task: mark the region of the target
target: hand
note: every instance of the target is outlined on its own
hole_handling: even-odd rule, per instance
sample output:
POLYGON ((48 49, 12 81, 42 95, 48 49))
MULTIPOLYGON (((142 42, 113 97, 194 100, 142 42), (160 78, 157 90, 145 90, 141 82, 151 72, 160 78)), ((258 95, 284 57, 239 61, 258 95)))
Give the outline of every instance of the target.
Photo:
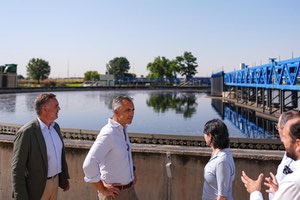
POLYGON ((270 189, 266 190, 266 192, 271 193, 275 193, 278 189, 279 185, 277 180, 275 176, 271 171, 270 173, 270 177, 266 177, 265 180, 266 182, 263 184, 265 185, 270 189))
POLYGON ((114 185, 106 183, 105 181, 102 181, 104 188, 104 190, 100 192, 105 196, 113 196, 111 197, 115 198, 119 195, 120 191, 119 188, 115 187, 114 186, 114 185))
POLYGON ((251 193, 255 191, 259 191, 261 190, 261 186, 264 175, 262 173, 259 175, 257 180, 254 180, 248 177, 244 171, 242 171, 242 174, 241 179, 244 184, 245 187, 249 193, 251 193))
POLYGON ((226 196, 222 196, 218 195, 217 200, 227 200, 227 197, 226 196))
POLYGON ((70 184, 68 180, 67 179, 68 182, 67 187, 63 189, 64 192, 68 191, 70 188, 70 184))

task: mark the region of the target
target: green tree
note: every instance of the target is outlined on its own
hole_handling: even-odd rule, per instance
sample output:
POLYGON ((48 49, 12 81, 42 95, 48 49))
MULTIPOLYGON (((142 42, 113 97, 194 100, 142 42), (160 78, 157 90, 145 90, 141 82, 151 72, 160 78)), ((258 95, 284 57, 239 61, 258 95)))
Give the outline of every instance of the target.
POLYGON ((176 57, 176 59, 180 69, 180 73, 182 76, 186 76, 186 81, 188 81, 195 75, 197 71, 196 69, 198 66, 197 61, 196 63, 197 58, 193 56, 191 52, 184 52, 183 56, 180 56, 176 57))
POLYGON ((180 67, 177 60, 175 59, 174 59, 170 61, 170 70, 173 77, 174 78, 178 77, 177 76, 177 73, 180 73, 180 67))
POLYGON ((39 84, 41 79, 42 80, 43 80, 48 78, 51 70, 51 68, 48 62, 42 59, 36 58, 32 58, 29 62, 27 66, 27 74, 30 79, 37 80, 39 84))
POLYGON ((106 63, 106 68, 108 73, 114 75, 115 75, 116 78, 124 77, 127 72, 128 72, 130 68, 130 64, 126 57, 117 57, 112 60, 111 59, 107 65, 106 63))
POLYGON ((159 57, 156 57, 152 63, 148 63, 147 68, 148 71, 150 71, 149 75, 146 77, 151 78, 162 78, 166 77, 172 83, 176 77, 180 69, 176 59, 172 60, 170 60, 164 57, 159 57))
POLYGON ((86 71, 84 74, 84 81, 97 80, 101 79, 100 78, 100 74, 96 71, 86 71))
POLYGON ((124 73, 124 76, 130 78, 136 78, 136 74, 132 73, 124 73))
POLYGON ((148 77, 153 78, 164 78, 164 77, 166 74, 166 72, 169 67, 169 59, 168 59, 164 57, 159 57, 161 56, 154 58, 154 61, 147 64, 147 70, 151 72, 150 73, 148 77))

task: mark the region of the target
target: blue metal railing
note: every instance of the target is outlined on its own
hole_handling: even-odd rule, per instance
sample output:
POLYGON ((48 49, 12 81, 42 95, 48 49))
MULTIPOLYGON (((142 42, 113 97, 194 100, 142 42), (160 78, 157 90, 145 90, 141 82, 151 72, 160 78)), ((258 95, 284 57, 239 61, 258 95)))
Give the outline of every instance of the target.
POLYGON ((227 106, 225 106, 224 109, 224 117, 228 120, 244 134, 248 138, 277 138, 274 134, 264 129, 257 124, 254 123, 247 119, 243 116, 227 106))
POLYGON ((231 72, 225 73, 224 78, 224 84, 230 86, 256 87, 263 88, 268 88, 286 90, 300 90, 300 85, 296 85, 299 83, 300 56, 299 58, 292 59, 276 62, 275 59, 269 59, 272 61, 268 64, 252 67, 247 67, 243 69, 231 72))

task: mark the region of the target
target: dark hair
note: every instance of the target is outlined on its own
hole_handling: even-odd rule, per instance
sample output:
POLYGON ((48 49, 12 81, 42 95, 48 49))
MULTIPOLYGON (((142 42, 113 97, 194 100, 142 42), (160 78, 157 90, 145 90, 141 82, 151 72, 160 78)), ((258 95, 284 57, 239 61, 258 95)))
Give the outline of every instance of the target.
POLYGON ((112 107, 113 111, 118 110, 122 105, 122 101, 125 100, 132 102, 133 100, 133 98, 126 96, 118 96, 114 97, 114 98, 112 102, 112 107))
POLYGON ((49 100, 56 97, 57 96, 51 93, 44 93, 39 95, 38 95, 35 100, 34 103, 35 104, 35 108, 37 115, 40 115, 42 110, 42 107, 46 104, 47 104, 49 100))
POLYGON ((282 127, 283 128, 288 120, 298 117, 300 117, 300 115, 299 111, 293 110, 289 110, 291 111, 284 112, 281 114, 280 127, 282 127))
POLYGON ((227 127, 224 123, 224 122, 218 119, 212 119, 205 124, 204 129, 204 134, 208 134, 210 133, 212 137, 212 139, 211 141, 214 148, 218 148, 222 149, 230 147, 229 146, 229 136, 227 127))

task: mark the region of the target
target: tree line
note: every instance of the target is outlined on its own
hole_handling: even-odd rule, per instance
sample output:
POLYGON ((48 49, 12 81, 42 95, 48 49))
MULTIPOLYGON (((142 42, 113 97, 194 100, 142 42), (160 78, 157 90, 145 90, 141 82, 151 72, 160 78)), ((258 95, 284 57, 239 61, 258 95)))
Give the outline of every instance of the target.
MULTIPOLYGON (((191 52, 184 52, 183 55, 177 57, 173 59, 169 59, 163 56, 158 56, 151 62, 147 63, 147 69, 150 73, 145 78, 154 79, 161 79, 165 78, 172 82, 177 78, 178 74, 185 77, 186 81, 188 81, 197 73, 197 69, 198 65, 197 62, 197 58, 193 56, 191 52)), ((27 70, 27 75, 29 79, 36 80, 39 82, 48 78, 51 71, 51 67, 48 61, 40 58, 32 58, 26 66, 27 70)), ((136 75, 132 73, 129 73, 130 67, 131 69, 130 63, 126 57, 116 57, 108 62, 106 65, 106 74, 110 74, 114 75, 116 79, 123 78, 136 78, 136 75)), ((99 80, 100 74, 96 71, 86 71, 84 74, 84 80, 99 80)))

